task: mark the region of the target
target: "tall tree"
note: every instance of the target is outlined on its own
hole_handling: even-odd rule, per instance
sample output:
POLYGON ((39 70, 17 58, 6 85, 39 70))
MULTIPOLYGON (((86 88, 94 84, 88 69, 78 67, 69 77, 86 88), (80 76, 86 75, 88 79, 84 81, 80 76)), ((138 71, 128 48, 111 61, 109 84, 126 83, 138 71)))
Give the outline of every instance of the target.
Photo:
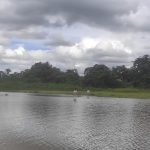
POLYGON ((146 87, 150 87, 150 57, 149 55, 145 55, 142 57, 140 57, 135 60, 133 64, 132 70, 134 78, 133 76, 133 82, 134 86, 146 87))
POLYGON ((9 76, 9 74, 11 71, 11 69, 7 68, 5 71, 7 76, 8 74, 9 76))
POLYGON ((99 65, 97 64, 92 67, 86 68, 84 72, 84 84, 89 86, 98 87, 116 87, 118 83, 117 82, 117 81, 113 75, 111 71, 108 67, 104 65, 99 65))
POLYGON ((68 69, 65 73, 65 81, 69 83, 78 84, 79 82, 79 78, 78 71, 75 69, 68 69))
POLYGON ((120 66, 114 67, 112 69, 113 74, 116 76, 116 79, 121 80, 123 82, 130 82, 130 69, 126 68, 126 66, 124 65, 120 66))

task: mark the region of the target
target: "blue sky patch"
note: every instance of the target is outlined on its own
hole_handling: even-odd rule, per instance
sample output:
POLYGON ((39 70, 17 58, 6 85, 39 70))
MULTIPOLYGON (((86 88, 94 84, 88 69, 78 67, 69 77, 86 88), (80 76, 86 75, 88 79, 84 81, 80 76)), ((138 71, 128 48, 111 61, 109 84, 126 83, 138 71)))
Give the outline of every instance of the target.
POLYGON ((10 44, 10 47, 14 49, 20 46, 24 47, 26 50, 40 50, 38 49, 42 50, 46 50, 47 49, 45 45, 44 46, 43 41, 39 40, 29 40, 17 39, 13 39, 10 44))

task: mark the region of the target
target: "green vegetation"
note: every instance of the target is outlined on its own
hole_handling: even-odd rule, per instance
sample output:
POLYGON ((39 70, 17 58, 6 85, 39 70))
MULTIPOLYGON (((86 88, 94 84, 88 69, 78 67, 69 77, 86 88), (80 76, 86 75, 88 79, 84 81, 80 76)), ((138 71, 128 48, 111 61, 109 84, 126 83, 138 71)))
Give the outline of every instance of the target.
MULTIPOLYGON (((6 82, 1 83, 0 86, 0 90, 3 91, 22 92, 29 93, 33 93, 52 94, 59 94, 72 95, 74 89, 78 89, 78 94, 81 95, 86 95, 87 88, 86 87, 83 88, 78 86, 74 86, 69 84, 51 83, 26 83, 19 81, 21 82, 12 82, 14 81, 8 82, 8 80, 6 84, 6 82)), ((108 88, 88 88, 91 92, 90 91, 90 95, 94 96, 105 97, 110 97, 127 98, 150 99, 150 89, 146 89, 128 88, 114 88, 116 89, 108 88)))
POLYGON ((121 88, 117 89, 103 89, 98 91, 94 91, 93 90, 92 95, 103 97, 110 97, 125 98, 131 98, 146 99, 150 99, 150 90, 148 89, 142 89, 128 88, 124 88, 120 89, 121 88))
POLYGON ((45 83, 39 82, 29 83, 21 81, 2 81, 0 84, 0 90, 3 91, 17 91, 21 90, 19 91, 23 90, 38 91, 56 91, 54 90, 63 91, 72 91, 76 88, 80 90, 81 90, 81 87, 75 86, 71 85, 73 84, 59 83, 45 83))
POLYGON ((90 89, 92 91, 91 95, 102 96, 120 97, 143 98, 150 98, 150 89, 149 91, 150 85, 150 55, 143 55, 145 56, 135 59, 135 60, 130 68, 126 68, 124 65, 110 68, 105 65, 101 64, 96 64, 92 67, 86 68, 83 76, 79 76, 77 69, 70 69, 63 71, 58 68, 54 67, 47 62, 45 63, 36 63, 29 69, 23 70, 25 71, 11 73, 11 71, 9 68, 4 71, 0 71, 0 91, 15 91, 34 92, 38 92, 54 94, 60 93, 65 94, 71 94, 74 89, 81 91, 79 94, 85 94, 86 89, 90 89))

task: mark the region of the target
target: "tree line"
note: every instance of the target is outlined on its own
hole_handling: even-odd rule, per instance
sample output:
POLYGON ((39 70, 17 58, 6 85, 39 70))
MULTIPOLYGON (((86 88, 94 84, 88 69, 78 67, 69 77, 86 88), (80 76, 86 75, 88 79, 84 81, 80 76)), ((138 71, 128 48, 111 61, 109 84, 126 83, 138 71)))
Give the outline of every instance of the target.
POLYGON ((29 69, 27 69, 18 73, 18 72, 11 73, 11 69, 7 69, 4 71, 0 71, 0 81, 7 81, 11 80, 16 81, 22 81, 26 83, 42 82, 43 83, 64 83, 77 85, 85 87, 103 88, 107 88, 128 87, 136 87, 149 88, 150 86, 150 57, 149 55, 145 55, 143 56, 135 59, 133 62, 132 67, 128 68, 124 65, 118 66, 111 68, 103 64, 95 64, 94 66, 86 68, 84 71, 84 75, 83 76, 79 75, 77 70, 75 69, 69 69, 65 71, 63 71, 58 68, 53 66, 47 62, 45 63, 41 63, 43 62, 36 63, 29 69))

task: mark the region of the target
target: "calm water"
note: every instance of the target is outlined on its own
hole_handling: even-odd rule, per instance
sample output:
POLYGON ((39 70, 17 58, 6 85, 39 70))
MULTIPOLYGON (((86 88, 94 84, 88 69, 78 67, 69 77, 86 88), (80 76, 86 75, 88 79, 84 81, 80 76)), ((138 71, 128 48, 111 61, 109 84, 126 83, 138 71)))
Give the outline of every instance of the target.
POLYGON ((88 98, 85 96, 77 98, 77 101, 73 101, 73 97, 65 97, 43 95, 10 93, 6 96, 2 93, 0 93, 0 150, 83 150, 150 150, 150 100, 119 99, 111 98, 104 98, 92 97, 88 98))

